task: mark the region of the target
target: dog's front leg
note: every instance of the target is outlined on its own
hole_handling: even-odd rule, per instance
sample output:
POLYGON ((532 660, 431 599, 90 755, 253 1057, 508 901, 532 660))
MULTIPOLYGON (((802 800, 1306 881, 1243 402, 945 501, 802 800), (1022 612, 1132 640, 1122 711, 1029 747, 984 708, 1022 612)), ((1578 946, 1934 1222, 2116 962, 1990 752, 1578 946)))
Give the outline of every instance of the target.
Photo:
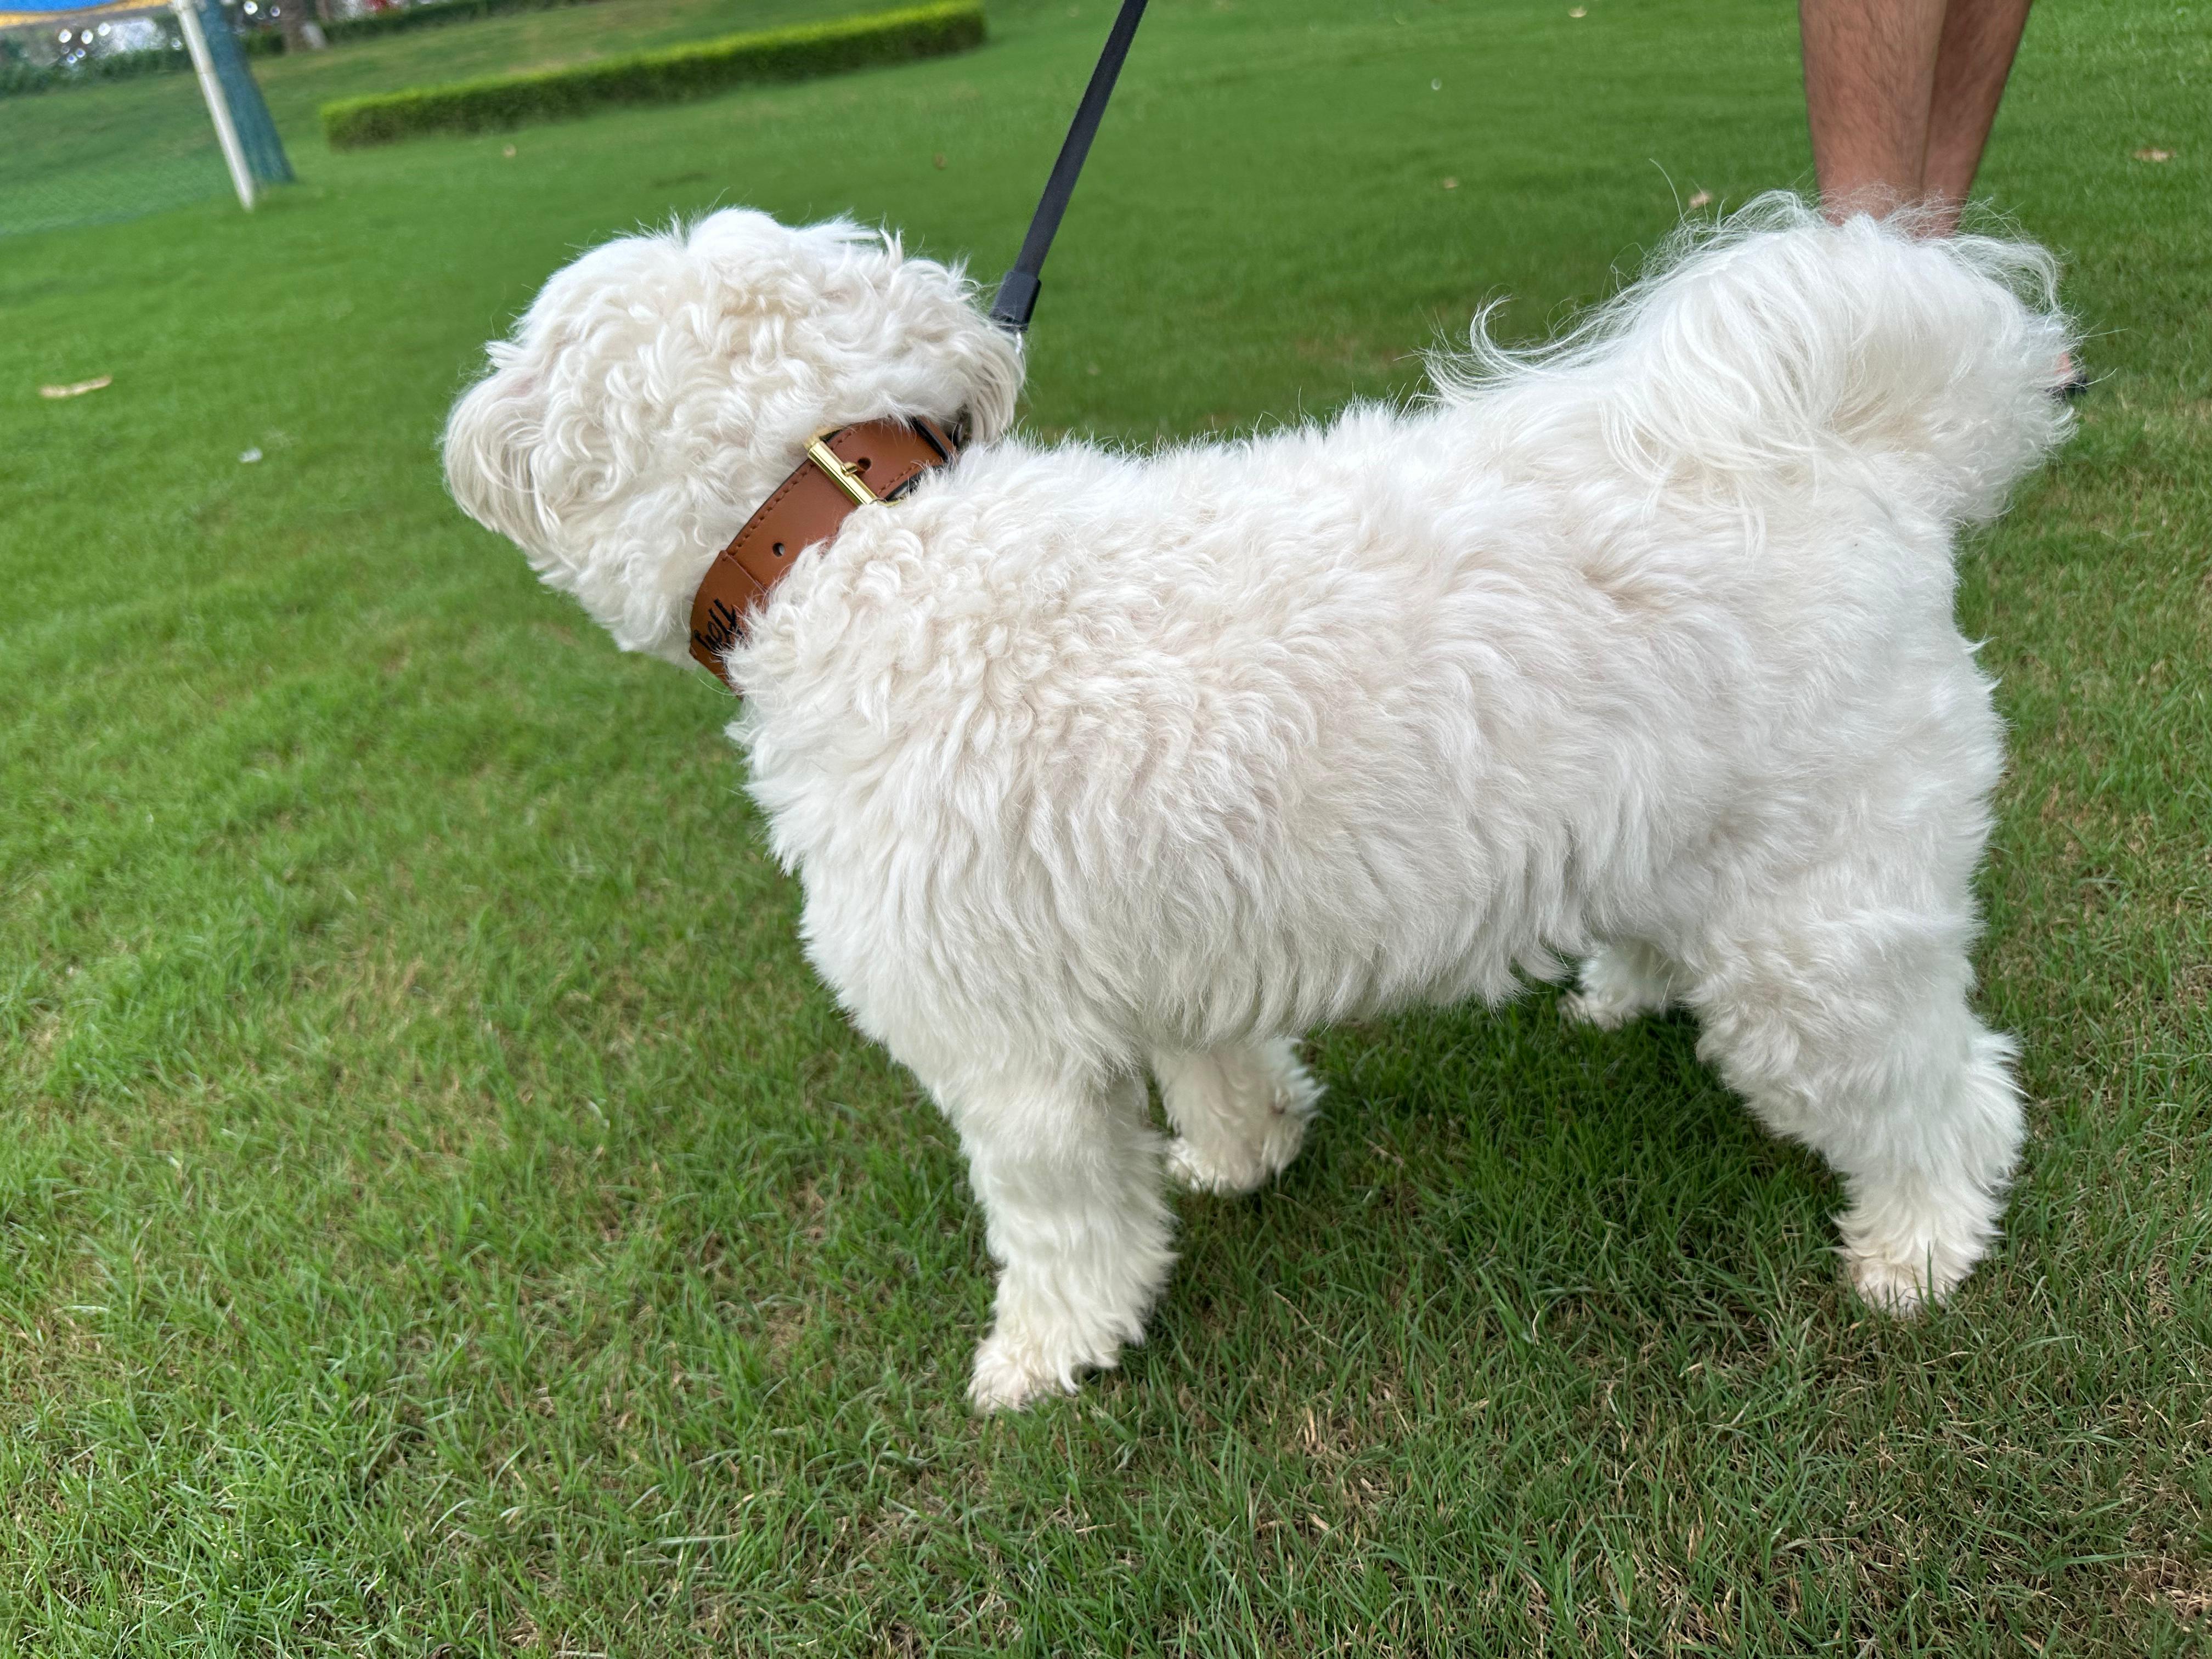
POLYGON ((1082 1371, 1113 1367, 1123 1344, 1141 1341, 1143 1323, 1170 1268, 1172 1215, 1164 1199, 1161 1145, 1148 1121, 1143 1079, 1127 1074, 1100 1080, 1009 1076, 987 1078, 937 1091, 962 1139, 974 1188, 986 1213, 988 1248, 1000 1268, 993 1331, 977 1353, 969 1395, 979 1411, 1018 1408, 1042 1392, 1072 1393, 1082 1371))

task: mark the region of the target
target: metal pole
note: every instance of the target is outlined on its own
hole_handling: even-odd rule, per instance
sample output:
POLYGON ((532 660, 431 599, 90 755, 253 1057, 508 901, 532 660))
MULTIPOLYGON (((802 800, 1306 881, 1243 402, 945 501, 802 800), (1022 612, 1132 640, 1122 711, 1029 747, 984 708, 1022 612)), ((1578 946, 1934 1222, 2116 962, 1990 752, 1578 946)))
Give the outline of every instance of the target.
POLYGON ((242 207, 250 212, 254 205, 253 183, 228 106, 216 76, 205 39, 197 0, 172 0, 229 172, 242 207))

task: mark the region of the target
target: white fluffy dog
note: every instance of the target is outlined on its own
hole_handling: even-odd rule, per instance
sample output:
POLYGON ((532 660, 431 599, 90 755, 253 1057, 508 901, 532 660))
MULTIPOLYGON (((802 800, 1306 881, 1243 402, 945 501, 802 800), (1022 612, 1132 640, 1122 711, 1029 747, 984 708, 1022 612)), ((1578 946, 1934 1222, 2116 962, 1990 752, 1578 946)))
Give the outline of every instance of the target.
POLYGON ((979 1408, 1016 1407, 1138 1342, 1172 1261, 1166 1181, 1225 1194, 1255 1188, 1297 1153, 1318 1094, 1293 1045, 1310 1026, 1419 1004, 1498 998, 1584 957, 1571 1012, 1606 1026, 1678 1002, 1701 1021, 1701 1051, 1771 1129, 1818 1150, 1844 1176, 1843 1253, 1863 1296, 1899 1311, 1957 1285, 1991 1243, 2023 1127, 2007 1042, 1971 1012, 1973 883, 2002 756, 1990 685, 1953 622, 1954 547, 2069 430, 2055 388, 2070 340, 2042 252, 1993 239, 1925 240, 1863 216, 1837 227, 1778 197, 1693 238, 1557 347, 1519 356, 1476 340, 1418 407, 1354 406, 1331 422, 1144 454, 1008 437, 1023 363, 960 275, 845 222, 793 229, 738 210, 596 248, 554 276, 451 416, 444 456, 453 495, 630 648, 685 663, 689 606, 705 569, 823 429, 884 416, 966 417, 976 439, 956 463, 803 552, 726 659, 744 700, 732 726, 778 857, 801 878, 806 951, 855 1020, 923 1080, 958 1130, 1001 1277, 970 1389, 979 1408), (1151 1126, 1146 1073, 1157 1079, 1171 1139, 1151 1126))

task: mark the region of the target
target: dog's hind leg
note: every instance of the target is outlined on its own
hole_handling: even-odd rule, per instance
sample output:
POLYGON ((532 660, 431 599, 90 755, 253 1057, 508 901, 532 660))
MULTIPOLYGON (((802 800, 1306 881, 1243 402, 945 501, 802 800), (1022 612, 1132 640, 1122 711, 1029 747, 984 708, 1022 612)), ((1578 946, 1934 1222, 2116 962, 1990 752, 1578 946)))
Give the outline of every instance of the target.
POLYGON ((1153 1059, 1164 1109, 1177 1137, 1166 1146, 1167 1170, 1175 1180, 1192 1190, 1231 1194, 1253 1192, 1285 1168, 1299 1151, 1322 1091, 1298 1059, 1291 1039, 1277 1038, 1194 1053, 1160 1053, 1153 1059))
POLYGON ((1757 925, 1709 940, 1686 996, 1704 1024, 1700 1049, 1771 1130, 1818 1151, 1843 1176, 1850 1202, 1838 1220, 1851 1280, 1870 1304, 1901 1314, 1942 1296, 1966 1277, 1994 1240, 2023 1129, 2009 1039, 1985 1029, 1969 1009, 1971 916, 1965 902, 1916 915, 1866 868, 1829 872, 1817 899, 1808 881, 1796 902, 1763 906, 1757 925))
POLYGON ((1017 1408, 1042 1392, 1072 1393, 1081 1372, 1115 1365, 1121 1346, 1141 1340, 1144 1322, 1170 1269, 1172 1214, 1164 1200, 1160 1140, 1149 1122, 1142 1078, 1134 1073, 1103 1079, 995 1076, 935 1091, 961 1137, 975 1190, 986 1214, 988 1249, 1000 1268, 992 1333, 978 1350, 969 1395, 978 1411, 1017 1408))
POLYGON ((1674 970, 1662 953, 1641 941, 1626 940, 1608 944, 1583 963, 1578 975, 1579 990, 1562 1000, 1561 1009, 1566 1018, 1608 1030, 1644 1015, 1664 1011, 1675 999, 1674 970))

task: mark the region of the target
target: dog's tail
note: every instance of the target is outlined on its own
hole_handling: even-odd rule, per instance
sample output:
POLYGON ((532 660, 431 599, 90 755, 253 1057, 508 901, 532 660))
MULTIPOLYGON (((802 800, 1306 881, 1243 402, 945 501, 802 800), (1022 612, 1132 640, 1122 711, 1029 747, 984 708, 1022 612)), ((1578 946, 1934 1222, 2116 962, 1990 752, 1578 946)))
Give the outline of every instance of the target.
POLYGON ((1495 345, 1479 318, 1468 356, 1437 364, 1440 396, 1455 404, 1527 392, 1529 420, 1597 418, 1617 461, 1660 484, 1705 471, 1723 488, 1728 474, 1855 458, 1897 462, 1890 486, 1953 520, 1984 520, 2001 511, 2009 489, 2069 434, 2072 416, 2057 392, 2068 376, 2075 332, 2056 301, 2056 262, 2033 243, 1978 235, 1922 236, 1911 214, 1831 224, 1798 197, 1780 193, 1759 198, 1716 227, 1685 228, 1641 278, 1557 344, 1523 353, 1495 345), (1570 384, 1586 389, 1588 399, 1557 395, 1570 384))

